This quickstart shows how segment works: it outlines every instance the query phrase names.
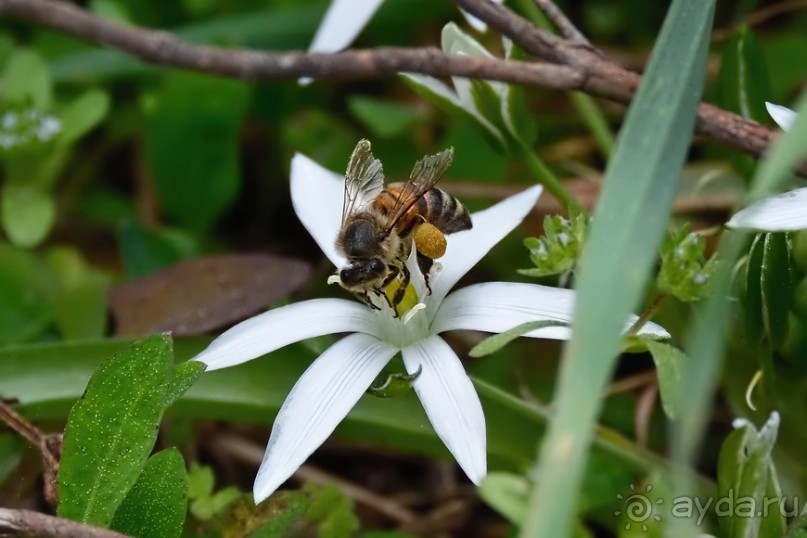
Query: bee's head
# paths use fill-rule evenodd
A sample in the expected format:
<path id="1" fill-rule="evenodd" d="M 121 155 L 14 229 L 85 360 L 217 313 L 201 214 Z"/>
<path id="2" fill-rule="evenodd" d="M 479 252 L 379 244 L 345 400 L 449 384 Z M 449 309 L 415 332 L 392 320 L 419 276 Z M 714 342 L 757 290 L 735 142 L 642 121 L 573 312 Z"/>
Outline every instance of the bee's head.
<path id="1" fill-rule="evenodd" d="M 339 274 L 339 280 L 343 287 L 350 289 L 359 287 L 381 281 L 386 277 L 388 270 L 385 264 L 380 258 L 375 257 L 367 260 L 356 262 L 342 269 Z"/>

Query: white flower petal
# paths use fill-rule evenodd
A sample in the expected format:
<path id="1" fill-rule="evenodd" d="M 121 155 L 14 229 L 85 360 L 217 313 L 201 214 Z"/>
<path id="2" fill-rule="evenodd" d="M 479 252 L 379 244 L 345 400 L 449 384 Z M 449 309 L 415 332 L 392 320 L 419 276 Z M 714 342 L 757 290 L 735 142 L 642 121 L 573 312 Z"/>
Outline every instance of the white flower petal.
<path id="1" fill-rule="evenodd" d="M 315 299 L 292 304 L 271 310 L 248 319 L 232 327 L 217 338 L 201 353 L 193 359 L 206 363 L 208 371 L 237 365 L 263 355 L 287 345 L 311 337 L 343 332 L 367 332 L 375 327 L 374 318 L 370 310 L 358 302 L 340 299 Z"/>
<path id="2" fill-rule="evenodd" d="M 790 231 L 807 229 L 807 187 L 806 187 L 765 198 L 737 212 L 725 225 L 730 228 L 766 231 Z"/>
<path id="3" fill-rule="evenodd" d="M 328 170 L 306 156 L 298 153 L 292 158 L 290 188 L 293 206 L 298 217 L 317 243 L 323 252 L 333 263 L 336 267 L 342 267 L 345 263 L 345 258 L 336 252 L 335 242 L 341 223 L 342 202 L 344 195 L 344 176 Z"/>
<path id="4" fill-rule="evenodd" d="M 780 127 L 784 130 L 788 130 L 794 122 L 797 114 L 792 110 L 788 108 L 768 102 L 766 102 L 766 107 L 769 114 Z"/>
<path id="5" fill-rule="evenodd" d="M 572 322 L 576 292 L 567 289 L 547 287 L 535 284 L 493 282 L 473 285 L 454 292 L 447 297 L 436 313 L 432 328 L 435 333 L 456 329 L 473 330 L 500 333 L 526 322 L 546 320 Z M 572 330 L 567 327 L 545 327 L 527 333 L 523 336 L 539 338 L 560 339 L 569 339 Z M 642 328 L 639 334 L 656 336 L 662 338 L 670 338 L 669 333 L 657 324 L 648 321 Z M 637 318 L 633 315 L 626 325 L 626 330 Z"/>
<path id="6" fill-rule="evenodd" d="M 436 432 L 471 481 L 478 485 L 487 473 L 486 454 L 486 434 L 484 413 L 477 394 L 458 357 L 442 338 L 433 335 L 428 338 L 402 350 L 403 359 L 408 373 L 413 374 L 422 368 L 413 386 Z"/>
<path id="7" fill-rule="evenodd" d="M 299 379 L 283 404 L 274 423 L 266 451 L 254 484 L 253 493 L 256 504 L 267 498 L 286 480 L 290 477 L 312 452 L 322 444 L 353 407 L 378 374 L 398 350 L 371 336 L 363 334 L 353 334 L 344 338 L 325 351 L 306 371 Z"/>
<path id="8" fill-rule="evenodd" d="M 333 52 L 341 50 L 348 46 L 362 30 L 380 6 L 383 0 L 332 0 L 330 5 L 309 49 L 310 52 Z"/>
<path id="9" fill-rule="evenodd" d="M 487 24 L 479 19 L 463 10 L 460 11 L 470 26 L 471 26 L 476 30 L 480 32 L 485 32 L 487 29 Z"/>
<path id="10" fill-rule="evenodd" d="M 442 266 L 442 271 L 433 277 L 431 283 L 433 294 L 425 299 L 428 304 L 439 304 L 453 286 L 496 244 L 519 224 L 534 206 L 542 191 L 542 186 L 533 186 L 518 194 L 510 197 L 483 211 L 472 214 L 473 229 L 448 235 L 446 254 L 438 260 Z"/>

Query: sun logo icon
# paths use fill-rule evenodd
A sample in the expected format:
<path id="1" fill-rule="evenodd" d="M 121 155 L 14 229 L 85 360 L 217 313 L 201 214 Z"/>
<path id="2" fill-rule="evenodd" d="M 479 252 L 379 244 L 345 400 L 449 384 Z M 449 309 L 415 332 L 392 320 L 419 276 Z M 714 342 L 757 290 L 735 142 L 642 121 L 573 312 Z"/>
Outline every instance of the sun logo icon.
<path id="1" fill-rule="evenodd" d="M 614 517 L 620 517 L 624 514 L 628 521 L 625 525 L 625 530 L 630 530 L 633 524 L 641 524 L 641 528 L 644 533 L 649 530 L 647 523 L 651 521 L 660 522 L 662 517 L 657 512 L 657 506 L 663 503 L 662 499 L 652 500 L 649 494 L 653 489 L 652 485 L 646 485 L 644 492 L 637 491 L 634 484 L 630 484 L 631 493 L 626 498 L 621 494 L 617 494 L 617 499 L 623 502 L 623 509 L 614 512 Z"/>

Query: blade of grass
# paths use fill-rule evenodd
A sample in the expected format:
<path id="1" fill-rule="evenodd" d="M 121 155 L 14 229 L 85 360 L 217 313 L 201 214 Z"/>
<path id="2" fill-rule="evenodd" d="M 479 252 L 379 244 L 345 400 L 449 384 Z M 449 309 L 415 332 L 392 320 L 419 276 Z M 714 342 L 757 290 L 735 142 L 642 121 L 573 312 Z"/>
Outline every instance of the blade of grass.
<path id="1" fill-rule="evenodd" d="M 648 279 L 655 252 L 661 241 L 693 132 L 696 108 L 702 91 L 714 5 L 714 1 L 676 0 L 671 6 L 640 88 L 630 108 L 614 154 L 606 173 L 605 186 L 596 211 L 590 239 L 582 260 L 572 340 L 565 350 L 556 396 L 557 414 L 541 447 L 536 485 L 530 495 L 530 509 L 520 537 L 564 537 L 570 534 L 575 513 L 577 495 L 601 404 L 603 391 L 618 353 L 622 327 L 621 322 L 638 303 Z"/>

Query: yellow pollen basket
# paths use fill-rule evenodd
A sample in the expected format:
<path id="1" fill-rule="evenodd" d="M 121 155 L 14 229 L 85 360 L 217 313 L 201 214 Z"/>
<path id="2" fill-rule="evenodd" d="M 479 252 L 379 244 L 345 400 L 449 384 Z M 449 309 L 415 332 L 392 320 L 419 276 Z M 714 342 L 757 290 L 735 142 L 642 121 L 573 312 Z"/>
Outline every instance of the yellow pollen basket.
<path id="1" fill-rule="evenodd" d="M 411 310 L 414 306 L 418 304 L 419 299 L 415 290 L 411 283 L 407 287 L 403 298 L 399 304 L 394 306 L 396 313 L 398 317 L 403 317 L 404 314 Z M 399 279 L 395 279 L 386 286 L 385 293 L 388 300 L 391 303 L 397 291 L 400 287 L 401 283 Z"/>
<path id="2" fill-rule="evenodd" d="M 437 227 L 427 222 L 423 222 L 415 228 L 413 237 L 417 251 L 427 257 L 432 259 L 436 259 L 441 257 L 445 254 L 447 243 L 445 236 Z"/>

